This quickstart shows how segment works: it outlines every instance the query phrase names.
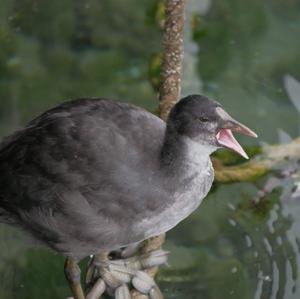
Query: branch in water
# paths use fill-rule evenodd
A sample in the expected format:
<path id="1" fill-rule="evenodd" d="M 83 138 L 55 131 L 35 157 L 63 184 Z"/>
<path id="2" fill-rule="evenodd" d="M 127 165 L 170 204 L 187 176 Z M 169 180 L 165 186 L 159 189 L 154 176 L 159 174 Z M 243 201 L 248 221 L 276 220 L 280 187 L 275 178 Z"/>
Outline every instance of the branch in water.
<path id="1" fill-rule="evenodd" d="M 263 152 L 248 162 L 240 165 L 232 166 L 224 166 L 219 162 L 214 163 L 215 173 L 215 181 L 218 183 L 228 183 L 235 182 L 250 181 L 262 176 L 269 172 L 278 169 L 281 162 L 288 159 L 292 159 L 296 160 L 300 159 L 300 137 L 288 144 L 276 145 L 269 146 L 264 149 Z"/>
<path id="2" fill-rule="evenodd" d="M 166 17 L 164 25 L 163 40 L 164 49 L 161 70 L 161 79 L 159 105 L 159 114 L 162 119 L 166 120 L 169 113 L 174 104 L 180 99 L 181 83 L 181 72 L 183 56 L 183 34 L 185 15 L 185 10 L 186 0 L 165 0 L 165 13 Z M 160 249 L 165 239 L 165 234 L 152 238 L 143 242 L 141 249 L 142 254 L 152 251 Z M 149 298 L 135 290 L 131 290 L 131 295 L 133 299 L 144 299 Z M 146 271 L 153 278 L 156 274 L 159 268 L 155 267 Z"/>

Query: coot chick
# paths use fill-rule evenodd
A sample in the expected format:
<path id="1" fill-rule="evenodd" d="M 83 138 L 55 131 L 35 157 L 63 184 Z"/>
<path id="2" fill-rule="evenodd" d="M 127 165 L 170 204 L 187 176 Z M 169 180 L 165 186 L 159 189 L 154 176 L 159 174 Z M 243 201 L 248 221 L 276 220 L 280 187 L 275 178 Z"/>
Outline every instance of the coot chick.
<path id="1" fill-rule="evenodd" d="M 65 272 L 75 298 L 82 299 L 84 295 L 80 283 L 80 274 L 77 262 L 87 256 L 119 249 L 165 232 L 172 228 L 197 208 L 211 187 L 214 178 L 210 154 L 220 147 L 228 147 L 247 159 L 247 155 L 232 135 L 233 130 L 256 138 L 255 133 L 229 116 L 218 102 L 201 95 L 190 95 L 180 100 L 173 108 L 166 123 L 154 115 L 138 107 L 125 103 L 104 99 L 80 99 L 64 103 L 42 114 L 33 120 L 24 128 L 5 138 L 0 145 L 0 220 L 20 227 L 46 246 L 66 256 Z M 128 290 L 124 288 L 124 283 L 134 278 L 139 289 L 139 279 L 143 280 L 143 274 L 124 262 L 115 263 L 119 272 L 127 273 L 127 278 L 123 280 L 118 275 L 113 279 L 113 268 L 108 259 L 105 264 L 101 258 L 94 265 L 108 286 L 116 291 L 116 296 L 124 299 L 128 294 Z M 165 261 L 164 252 L 158 252 L 144 258 L 144 267 Z M 150 287 L 145 289 L 154 297 L 160 296 L 155 285 L 150 283 Z"/>

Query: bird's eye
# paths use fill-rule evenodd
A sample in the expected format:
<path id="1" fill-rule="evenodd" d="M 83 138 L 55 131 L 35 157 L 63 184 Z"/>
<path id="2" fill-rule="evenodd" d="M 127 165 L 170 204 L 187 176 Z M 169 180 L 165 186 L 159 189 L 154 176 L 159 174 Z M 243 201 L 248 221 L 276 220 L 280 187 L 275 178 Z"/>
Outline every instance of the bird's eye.
<path id="1" fill-rule="evenodd" d="M 208 118 L 204 116 L 201 116 L 197 118 L 202 122 L 207 122 L 210 120 Z"/>

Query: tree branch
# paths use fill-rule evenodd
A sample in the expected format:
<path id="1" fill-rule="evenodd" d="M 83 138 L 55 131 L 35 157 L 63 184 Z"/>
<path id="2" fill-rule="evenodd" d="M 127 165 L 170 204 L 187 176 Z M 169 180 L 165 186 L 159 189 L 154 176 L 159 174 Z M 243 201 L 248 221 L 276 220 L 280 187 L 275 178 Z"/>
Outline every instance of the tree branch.
<path id="1" fill-rule="evenodd" d="M 180 99 L 181 83 L 181 74 L 183 55 L 183 33 L 185 17 L 185 10 L 186 0 L 165 0 L 165 13 L 166 17 L 164 26 L 163 37 L 164 52 L 163 53 L 161 73 L 161 81 L 159 103 L 159 111 L 160 117 L 164 120 L 166 120 L 169 113 L 174 104 Z M 144 253 L 160 249 L 165 239 L 165 234 L 145 240 L 141 248 L 141 252 Z M 131 290 L 131 295 L 133 299 L 144 299 L 148 297 L 135 290 Z M 147 270 L 147 273 L 153 278 L 159 269 L 155 267 Z"/>
<path id="2" fill-rule="evenodd" d="M 262 176 L 275 169 L 279 167 L 279 164 L 286 159 L 293 159 L 297 160 L 300 159 L 300 137 L 287 144 L 273 145 L 268 147 L 264 149 L 263 153 L 257 156 L 250 161 L 249 162 L 234 166 L 225 166 L 219 165 L 216 162 L 214 166 L 215 170 L 215 181 L 221 183 L 228 183 L 235 182 L 250 181 Z"/>
<path id="3" fill-rule="evenodd" d="M 181 74 L 183 55 L 183 33 L 185 17 L 185 10 L 186 0 L 165 0 L 166 13 L 166 17 L 163 36 L 163 41 L 164 49 L 162 61 L 161 77 L 160 96 L 159 110 L 160 116 L 163 120 L 166 120 L 169 112 L 175 103 L 180 99 L 181 83 Z"/>

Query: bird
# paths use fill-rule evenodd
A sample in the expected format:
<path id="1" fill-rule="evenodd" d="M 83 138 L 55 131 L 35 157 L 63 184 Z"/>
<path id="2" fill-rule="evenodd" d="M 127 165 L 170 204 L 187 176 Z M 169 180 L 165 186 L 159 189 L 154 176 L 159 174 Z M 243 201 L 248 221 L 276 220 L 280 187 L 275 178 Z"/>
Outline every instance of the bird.
<path id="1" fill-rule="evenodd" d="M 31 121 L 24 127 L 4 138 L 0 144 L 0 221 L 20 228 L 41 244 L 66 257 L 65 273 L 75 299 L 96 298 L 95 290 L 85 297 L 80 281 L 80 269 L 77 263 L 84 258 L 93 255 L 98 257 L 91 267 L 90 277 L 100 276 L 98 287 L 104 281 L 117 298 L 128 298 L 128 288 L 124 285 L 131 280 L 136 287 L 156 298 L 162 298 L 159 290 L 153 281 L 140 270 L 144 267 L 156 265 L 165 262 L 166 251 L 155 252 L 137 259 L 132 257 L 114 262 L 109 260 L 107 253 L 125 248 L 136 247 L 144 240 L 168 231 L 193 212 L 200 204 L 211 188 L 214 178 L 214 172 L 210 157 L 213 152 L 222 147 L 230 149 L 247 159 L 247 154 L 234 137 L 232 132 L 237 132 L 253 137 L 258 137 L 253 131 L 230 116 L 218 101 L 197 94 L 184 97 L 173 106 L 166 122 L 146 110 L 128 103 L 102 98 L 83 98 L 65 102 L 43 113 Z M 130 260 L 134 265 L 139 259 L 141 267 L 130 266 Z"/>

